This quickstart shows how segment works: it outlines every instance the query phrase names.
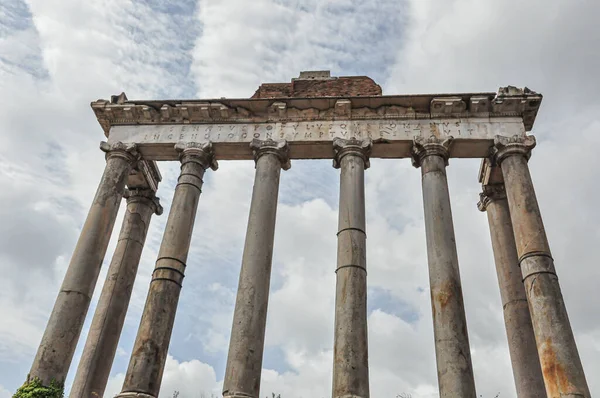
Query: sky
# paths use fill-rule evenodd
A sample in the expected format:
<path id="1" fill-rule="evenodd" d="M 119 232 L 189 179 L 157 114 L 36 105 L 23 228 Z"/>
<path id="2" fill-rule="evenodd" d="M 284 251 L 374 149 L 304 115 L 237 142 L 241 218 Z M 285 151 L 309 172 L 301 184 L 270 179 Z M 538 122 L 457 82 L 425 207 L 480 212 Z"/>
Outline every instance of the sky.
<path id="1" fill-rule="evenodd" d="M 600 2 L 593 0 L 400 0 L 186 0 L 171 2 L 164 0 L 3 0 L 0 4 L 0 290 L 0 398 L 11 397 L 28 372 L 105 163 L 97 144 L 105 138 L 88 103 L 124 91 L 130 99 L 250 97 L 261 82 L 286 82 L 303 70 L 330 69 L 333 76 L 368 75 L 381 84 L 384 94 L 488 92 L 507 85 L 526 86 L 545 95 L 533 130 L 538 142 L 530 161 L 530 168 L 574 333 L 592 394 L 600 395 L 600 330 L 597 253 L 600 236 L 600 214 L 595 203 L 599 193 L 600 93 L 600 28 L 597 23 Z M 331 390 L 337 211 L 339 171 L 324 161 L 293 161 L 291 170 L 282 171 L 262 379 L 261 398 L 276 392 L 284 398 L 328 397 Z M 416 398 L 437 397 L 437 391 L 420 176 L 407 160 L 373 160 L 366 173 L 369 354 L 371 397 L 383 398 L 406 392 Z M 219 170 L 206 174 L 160 396 L 166 398 L 179 390 L 181 398 L 201 398 L 221 391 L 254 172 L 252 161 L 221 161 Z M 447 169 L 477 393 L 484 397 L 515 397 L 515 393 L 486 216 L 477 210 L 479 161 L 451 159 Z M 178 174 L 177 163 L 160 163 L 163 179 L 158 192 L 166 213 L 153 219 L 105 397 L 120 392 Z M 67 382 L 67 391 L 73 378 L 122 219 L 122 206 Z"/>

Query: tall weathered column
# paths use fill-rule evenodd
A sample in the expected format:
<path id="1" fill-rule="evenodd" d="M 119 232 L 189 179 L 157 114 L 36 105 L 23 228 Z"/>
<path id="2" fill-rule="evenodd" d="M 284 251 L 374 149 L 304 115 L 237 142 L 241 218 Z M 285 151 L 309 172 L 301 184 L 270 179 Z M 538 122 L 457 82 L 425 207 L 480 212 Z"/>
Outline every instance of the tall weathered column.
<path id="1" fill-rule="evenodd" d="M 280 173 L 282 168 L 286 169 L 290 167 L 287 142 L 282 142 L 253 140 L 251 144 L 256 164 L 255 180 L 253 190 L 235 308 L 223 390 L 223 397 L 246 397 L 259 398 L 262 365 L 270 280 Z"/>
<path id="2" fill-rule="evenodd" d="M 333 381 L 333 398 L 369 398 L 368 340 L 367 331 L 366 230 L 364 182 L 364 170 L 369 167 L 369 157 L 372 146 L 371 140 L 341 139 L 337 138 L 333 140 L 334 154 L 334 168 L 341 168 L 340 181 L 340 191 L 336 280 Z"/>
<path id="3" fill-rule="evenodd" d="M 518 262 L 518 258 L 508 203 L 503 184 L 484 185 L 478 205 L 479 210 L 487 212 L 489 226 L 503 309 L 504 318 L 513 373 L 518 398 L 546 398 L 545 389 L 530 315 L 524 286 Z"/>
<path id="4" fill-rule="evenodd" d="M 94 199 L 83 227 L 42 339 L 29 374 L 29 380 L 38 378 L 46 385 L 53 381 L 60 384 L 64 384 L 89 306 L 114 225 L 129 173 L 139 156 L 135 150 L 135 145 L 118 143 L 108 144 L 102 141 L 100 148 L 106 153 L 106 166 Z"/>
<path id="5" fill-rule="evenodd" d="M 446 169 L 452 137 L 441 140 L 433 136 L 428 139 L 415 137 L 413 145 L 413 166 L 421 168 L 428 262 L 434 327 L 435 347 L 440 398 L 453 397 L 472 398 L 476 396 L 464 305 L 447 180 Z"/>
<path id="6" fill-rule="evenodd" d="M 175 146 L 180 151 L 181 171 L 175 191 L 146 302 L 122 390 L 118 397 L 158 398 L 160 387 L 185 270 L 197 208 L 203 182 L 203 176 L 207 168 L 217 169 L 211 143 L 189 143 Z"/>
<path id="7" fill-rule="evenodd" d="M 531 150 L 535 145 L 535 138 L 531 136 L 521 136 L 507 137 L 497 136 L 493 150 L 495 161 L 501 167 L 515 236 L 517 252 L 530 310 L 546 391 L 549 398 L 578 397 L 591 397 L 578 352 L 559 284 L 527 163 Z"/>
<path id="8" fill-rule="evenodd" d="M 70 394 L 71 398 L 90 397 L 102 397 L 107 383 L 127 311 L 143 248 L 152 214 L 162 214 L 162 208 L 153 190 L 149 189 L 135 189 L 124 192 L 127 199 L 127 206 L 118 242 L 108 272 L 77 371 Z"/>

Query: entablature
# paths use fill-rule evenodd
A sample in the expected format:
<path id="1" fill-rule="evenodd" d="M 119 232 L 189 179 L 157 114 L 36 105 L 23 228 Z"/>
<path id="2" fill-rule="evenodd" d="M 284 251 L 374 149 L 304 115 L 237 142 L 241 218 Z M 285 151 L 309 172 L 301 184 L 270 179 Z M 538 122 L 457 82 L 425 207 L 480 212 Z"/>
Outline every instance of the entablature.
<path id="1" fill-rule="evenodd" d="M 138 150 L 146 160 L 177 160 L 177 154 L 174 148 L 176 143 L 197 142 L 212 142 L 215 156 L 219 160 L 244 160 L 253 159 L 250 144 L 253 139 L 266 140 L 286 140 L 290 146 L 290 159 L 333 159 L 333 140 L 337 138 L 346 139 L 370 139 L 373 143 L 371 158 L 409 158 L 414 137 L 428 138 L 432 136 L 439 138 L 453 137 L 453 143 L 449 151 L 450 157 L 461 158 L 480 158 L 487 157 L 497 135 L 509 137 L 527 135 L 521 117 L 495 118 L 412 119 L 337 120 L 337 121 L 245 123 L 179 124 L 132 125 L 120 125 L 111 127 L 108 143 L 119 142 L 136 144 Z"/>
<path id="2" fill-rule="evenodd" d="M 124 94 L 113 96 L 111 100 L 98 100 L 90 104 L 107 137 L 112 126 L 135 125 L 211 124 L 248 123 L 274 123 L 353 120 L 379 120 L 384 119 L 405 120 L 463 118 L 493 118 L 516 117 L 522 118 L 526 131 L 531 130 L 543 96 L 526 88 L 522 89 L 511 86 L 499 89 L 498 93 L 446 94 L 343 97 L 242 99 L 184 100 L 128 100 Z"/>

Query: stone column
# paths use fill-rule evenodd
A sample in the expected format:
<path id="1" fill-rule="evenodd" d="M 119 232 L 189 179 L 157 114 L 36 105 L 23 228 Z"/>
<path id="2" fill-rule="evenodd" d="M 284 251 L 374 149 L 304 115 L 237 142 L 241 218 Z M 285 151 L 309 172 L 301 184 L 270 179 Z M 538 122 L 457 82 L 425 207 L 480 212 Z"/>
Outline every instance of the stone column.
<path id="1" fill-rule="evenodd" d="M 223 397 L 246 397 L 259 398 L 262 364 L 272 259 L 275 226 L 279 184 L 281 168 L 290 169 L 287 142 L 282 142 L 253 140 L 251 144 L 256 164 L 256 170 L 249 217 L 235 308 L 223 390 Z"/>
<path id="2" fill-rule="evenodd" d="M 550 250 L 527 163 L 531 150 L 535 145 L 535 138 L 531 136 L 521 136 L 507 137 L 497 136 L 493 150 L 495 162 L 500 165 L 504 180 L 516 243 L 518 258 L 524 282 L 547 395 L 549 398 L 578 397 L 591 397 L 586 380 L 565 306 Z"/>
<path id="3" fill-rule="evenodd" d="M 126 145 L 119 142 L 111 144 L 102 141 L 100 148 L 106 153 L 106 166 L 94 199 L 83 227 L 42 339 L 28 377 L 29 381 L 38 377 L 46 386 L 53 381 L 64 384 L 81 331 L 114 225 L 129 173 L 139 157 L 134 144 Z"/>
<path id="4" fill-rule="evenodd" d="M 366 246 L 366 234 L 364 180 L 364 170 L 369 167 L 369 157 L 372 146 L 371 140 L 341 139 L 337 138 L 333 140 L 334 158 L 334 168 L 341 168 L 340 181 L 340 191 L 336 280 L 335 323 L 334 337 L 333 398 L 369 398 L 369 385 L 367 319 Z"/>
<path id="5" fill-rule="evenodd" d="M 151 217 L 153 213 L 162 214 L 162 208 L 153 190 L 149 189 L 126 190 L 127 206 L 119 238 L 108 272 L 90 329 L 70 394 L 71 398 L 90 397 L 102 397 L 107 383 L 128 307 Z"/>
<path id="6" fill-rule="evenodd" d="M 445 167 L 448 165 L 449 151 L 453 138 L 449 137 L 442 140 L 433 136 L 428 139 L 415 137 L 413 145 L 413 166 L 421 168 L 427 249 L 434 329 L 435 347 L 440 397 L 445 398 L 453 397 L 472 398 L 476 396 L 464 305 L 448 187 Z"/>
<path id="7" fill-rule="evenodd" d="M 530 315 L 525 291 L 518 262 L 518 258 L 508 203 L 503 184 L 483 185 L 483 191 L 480 195 L 479 210 L 487 213 L 496 268 L 502 303 L 510 356 L 517 394 L 518 398 L 546 398 L 545 389 Z"/>
<path id="8" fill-rule="evenodd" d="M 203 176 L 207 168 L 217 169 L 217 164 L 213 154 L 211 143 L 189 143 L 176 145 L 176 149 L 180 152 L 181 171 L 175 191 L 156 265 L 153 273 L 149 291 L 122 390 L 118 397 L 154 398 L 158 397 L 180 293 L 199 199 L 203 182 Z"/>

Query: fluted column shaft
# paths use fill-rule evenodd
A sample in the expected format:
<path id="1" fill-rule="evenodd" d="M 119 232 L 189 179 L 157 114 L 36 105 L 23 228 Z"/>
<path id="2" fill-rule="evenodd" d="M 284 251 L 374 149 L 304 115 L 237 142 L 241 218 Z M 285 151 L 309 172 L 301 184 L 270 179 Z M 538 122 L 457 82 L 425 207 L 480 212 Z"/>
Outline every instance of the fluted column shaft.
<path id="1" fill-rule="evenodd" d="M 341 169 L 340 178 L 340 189 L 336 285 L 334 344 L 333 388 L 332 398 L 369 398 L 369 386 L 367 312 L 366 233 L 364 179 L 364 170 L 369 167 L 369 156 L 372 145 L 370 140 L 359 141 L 354 139 L 349 140 L 335 139 L 333 143 L 334 147 L 334 167 Z"/>
<path id="2" fill-rule="evenodd" d="M 440 398 L 472 398 L 476 397 L 474 380 L 458 261 L 446 172 L 446 168 L 452 137 L 441 140 L 434 137 L 423 139 L 419 137 L 414 140 L 413 151 L 413 164 L 421 169 L 428 261 L 434 328 L 435 347 Z"/>
<path id="3" fill-rule="evenodd" d="M 504 318 L 515 386 L 518 398 L 546 398 L 545 389 L 530 315 L 524 286 L 518 262 L 518 257 L 509 209 L 503 184 L 484 185 L 478 206 L 481 211 L 486 211 L 488 220 L 503 309 Z"/>
<path id="4" fill-rule="evenodd" d="M 181 152 L 181 171 L 175 191 L 146 302 L 122 390 L 118 397 L 158 397 L 176 312 L 184 275 L 197 208 L 203 182 L 202 178 L 206 169 L 210 167 L 216 169 L 211 143 L 199 144 L 189 143 L 175 148 Z"/>
<path id="5" fill-rule="evenodd" d="M 103 397 L 123 326 L 151 217 L 153 213 L 162 214 L 162 209 L 153 191 L 148 190 L 126 190 L 127 206 L 119 238 L 108 272 L 84 348 L 70 394 L 71 398 L 90 397 Z"/>
<path id="6" fill-rule="evenodd" d="M 224 397 L 246 397 L 259 398 L 270 280 L 279 185 L 281 169 L 289 169 L 288 145 L 284 142 L 254 140 L 251 145 L 254 152 L 256 171 L 248 222 L 232 328 L 223 391 Z"/>
<path id="7" fill-rule="evenodd" d="M 576 397 L 591 397 L 576 345 L 559 284 L 527 163 L 530 151 L 536 145 L 534 136 L 524 137 L 517 136 L 510 138 L 497 136 L 495 142 L 495 160 L 501 167 L 515 236 L 517 252 L 530 310 L 547 396 L 551 398 Z"/>
<path id="8" fill-rule="evenodd" d="M 39 378 L 46 385 L 53 381 L 61 384 L 65 381 L 89 306 L 114 225 L 129 173 L 138 158 L 134 145 L 125 145 L 121 143 L 109 144 L 102 142 L 101 149 L 107 153 L 105 169 L 89 212 L 84 224 L 45 331 L 29 374 L 29 379 Z"/>

